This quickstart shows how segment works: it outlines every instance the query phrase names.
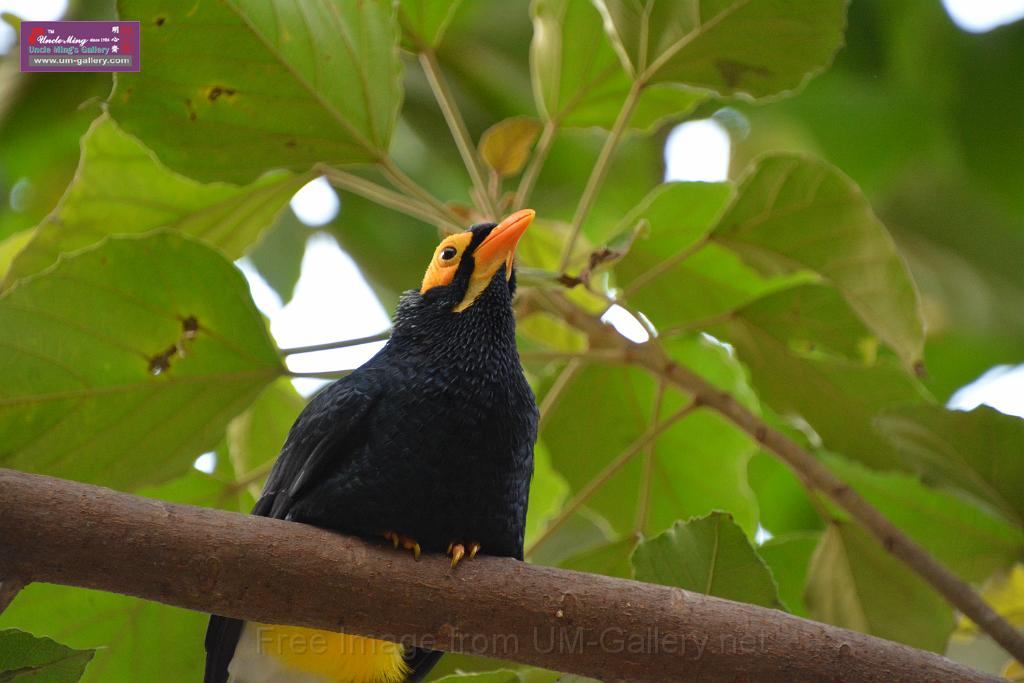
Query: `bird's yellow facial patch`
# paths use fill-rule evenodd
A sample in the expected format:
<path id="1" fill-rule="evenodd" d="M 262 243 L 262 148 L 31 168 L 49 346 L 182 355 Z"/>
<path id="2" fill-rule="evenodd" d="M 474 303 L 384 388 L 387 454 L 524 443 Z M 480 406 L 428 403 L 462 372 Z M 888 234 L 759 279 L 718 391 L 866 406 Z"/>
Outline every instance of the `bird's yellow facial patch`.
<path id="1" fill-rule="evenodd" d="M 461 260 L 472 239 L 472 235 L 469 231 L 446 237 L 436 248 L 423 280 L 420 292 L 424 293 L 434 287 L 446 285 L 451 283 Z"/>
<path id="2" fill-rule="evenodd" d="M 506 278 L 511 278 L 515 250 L 520 238 L 533 220 L 535 213 L 532 209 L 523 209 L 510 215 L 494 226 L 474 249 L 472 256 L 474 262 L 466 293 L 461 302 L 454 307 L 454 312 L 461 312 L 469 308 L 489 284 L 491 279 L 502 265 L 506 265 Z M 437 248 L 424 277 L 420 292 L 422 294 L 434 287 L 451 284 L 466 252 L 473 239 L 472 231 L 446 237 Z"/>
<path id="3" fill-rule="evenodd" d="M 403 658 L 402 645 L 381 640 L 300 627 L 250 624 L 246 627 L 255 627 L 256 648 L 260 654 L 275 659 L 288 670 L 301 672 L 321 680 L 343 683 L 400 683 L 410 670 Z"/>

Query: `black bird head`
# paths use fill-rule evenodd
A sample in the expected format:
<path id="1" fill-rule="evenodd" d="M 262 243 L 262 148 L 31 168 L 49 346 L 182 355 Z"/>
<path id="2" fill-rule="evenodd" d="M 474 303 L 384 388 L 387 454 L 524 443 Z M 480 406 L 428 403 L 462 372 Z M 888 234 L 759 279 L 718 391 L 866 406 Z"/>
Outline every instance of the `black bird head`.
<path id="1" fill-rule="evenodd" d="M 514 319 L 511 306 L 512 296 L 515 290 L 514 255 L 519 240 L 534 219 L 535 211 L 525 208 L 512 214 L 500 222 L 474 225 L 465 232 L 445 237 L 436 248 L 419 290 L 404 293 L 395 316 L 392 340 L 398 344 L 421 343 L 433 347 L 439 353 L 472 347 L 489 346 L 514 346 Z"/>
<path id="2" fill-rule="evenodd" d="M 446 237 L 437 247 L 423 279 L 420 294 L 426 301 L 433 302 L 455 314 L 462 314 L 472 307 L 488 289 L 505 287 L 510 295 L 514 292 L 515 284 L 513 261 L 517 244 L 535 216 L 535 212 L 529 208 L 513 213 L 498 224 L 491 223 L 477 224 L 465 232 Z"/>

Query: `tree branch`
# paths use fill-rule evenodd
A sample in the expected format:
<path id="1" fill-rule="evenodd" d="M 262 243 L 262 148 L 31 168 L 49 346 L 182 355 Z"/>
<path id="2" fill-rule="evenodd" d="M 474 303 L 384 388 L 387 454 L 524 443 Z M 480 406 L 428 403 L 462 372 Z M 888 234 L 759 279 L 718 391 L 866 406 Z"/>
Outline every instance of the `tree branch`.
<path id="1" fill-rule="evenodd" d="M 9 577 L 7 578 L 0 578 L 0 614 L 6 609 L 24 586 L 24 582 L 17 578 Z"/>
<path id="2" fill-rule="evenodd" d="M 480 557 L 450 572 L 447 557 L 426 555 L 419 563 L 404 553 L 300 524 L 154 501 L 83 484 L 0 469 L 0 575 L 123 593 L 176 606 L 250 620 L 338 630 L 439 649 L 497 657 L 612 680 L 649 681 L 714 681 L 875 680 L 992 682 L 998 680 L 928 652 L 762 608 L 655 585 L 523 564 L 507 559 Z M 201 657 L 201 642 L 196 641 L 196 657 Z"/>
<path id="3" fill-rule="evenodd" d="M 568 323 L 584 332 L 601 347 L 602 353 L 591 358 L 597 361 L 607 357 L 618 348 L 622 357 L 611 362 L 626 362 L 642 367 L 695 397 L 696 401 L 717 411 L 752 437 L 791 468 L 801 481 L 829 498 L 852 516 L 889 552 L 901 560 L 926 581 L 951 604 L 971 619 L 1018 661 L 1024 662 L 1024 636 L 987 604 L 971 587 L 947 569 L 925 549 L 905 534 L 856 492 L 837 477 L 809 452 L 742 406 L 728 393 L 719 390 L 702 377 L 672 361 L 655 341 L 642 344 L 631 343 L 609 326 L 578 308 L 558 294 L 543 297 Z"/>

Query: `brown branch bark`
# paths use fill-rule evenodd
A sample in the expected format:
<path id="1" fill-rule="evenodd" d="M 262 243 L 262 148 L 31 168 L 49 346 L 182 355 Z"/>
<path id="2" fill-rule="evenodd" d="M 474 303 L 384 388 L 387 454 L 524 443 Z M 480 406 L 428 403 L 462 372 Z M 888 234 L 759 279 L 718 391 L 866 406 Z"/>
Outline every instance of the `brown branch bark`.
<path id="1" fill-rule="evenodd" d="M 945 599 L 973 621 L 1017 660 L 1024 663 L 1024 636 L 994 610 L 965 582 L 961 580 L 938 561 L 924 548 L 905 534 L 862 497 L 837 477 L 809 452 L 738 403 L 729 393 L 721 391 L 695 373 L 673 362 L 656 342 L 637 344 L 625 339 L 606 324 L 576 307 L 563 297 L 556 294 L 544 299 L 569 323 L 587 334 L 601 352 L 596 358 L 608 357 L 617 349 L 622 355 L 616 360 L 642 367 L 695 397 L 696 401 L 717 411 L 755 439 L 792 469 L 807 486 L 824 494 L 851 515 L 890 553 L 901 560 L 926 581 Z"/>
<path id="2" fill-rule="evenodd" d="M 20 579 L 11 577 L 0 578 L 0 614 L 6 609 L 24 586 L 24 582 Z"/>
<path id="3" fill-rule="evenodd" d="M 449 571 L 447 557 L 425 557 L 417 563 L 406 553 L 303 525 L 145 499 L 88 485 L 0 469 L 0 575 L 128 594 L 186 608 L 263 622 L 295 624 L 386 638 L 446 650 L 492 656 L 610 680 L 651 681 L 966 681 L 998 681 L 931 653 L 759 607 L 717 599 L 672 588 L 482 557 Z"/>

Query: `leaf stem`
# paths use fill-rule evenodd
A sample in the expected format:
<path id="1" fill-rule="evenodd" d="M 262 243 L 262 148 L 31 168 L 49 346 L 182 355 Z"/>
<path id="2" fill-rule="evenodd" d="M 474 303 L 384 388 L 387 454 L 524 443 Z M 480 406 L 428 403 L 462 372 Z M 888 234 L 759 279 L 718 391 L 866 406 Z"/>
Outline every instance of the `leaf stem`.
<path id="1" fill-rule="evenodd" d="M 474 187 L 477 198 L 478 209 L 496 221 L 498 212 L 495 202 L 488 189 L 478 155 L 455 99 L 445 79 L 433 49 L 426 47 L 419 52 L 419 61 L 453 137 Z"/>
<path id="2" fill-rule="evenodd" d="M 638 499 L 634 530 L 635 535 L 642 534 L 647 523 L 654 464 L 654 442 L 652 441 L 644 450 L 641 489 Z M 666 390 L 666 383 L 662 379 L 658 384 L 652 407 L 651 424 L 655 424 L 660 416 L 664 397 Z"/>
<path id="3" fill-rule="evenodd" d="M 357 175 L 334 168 L 324 166 L 319 169 L 332 185 L 356 194 L 382 206 L 398 211 L 431 225 L 439 223 L 445 226 L 453 225 L 451 218 L 437 210 L 427 202 L 396 192 Z"/>
<path id="4" fill-rule="evenodd" d="M 280 356 L 287 356 L 348 347 L 357 346 L 374 342 L 387 340 L 391 334 L 390 329 L 376 334 L 358 338 L 323 343 L 319 344 L 281 349 L 279 351 Z"/>
<path id="5" fill-rule="evenodd" d="M 556 135 L 558 127 L 554 121 L 548 120 L 543 127 L 540 137 L 534 149 L 531 159 L 522 176 L 513 201 L 512 209 L 517 210 L 525 207 L 530 198 L 533 188 L 546 161 Z"/>
<path id="6" fill-rule="evenodd" d="M 602 148 L 582 194 L 572 221 L 570 233 L 562 254 L 559 270 L 564 272 L 568 266 L 579 234 L 610 168 L 610 162 L 638 102 L 644 85 L 639 81 L 635 81 L 629 91 L 617 118 Z"/>
<path id="7" fill-rule="evenodd" d="M 570 361 L 595 361 L 617 363 L 626 363 L 629 359 L 618 349 L 592 349 L 584 351 L 576 352 L 542 351 L 521 352 L 520 357 L 522 362 L 527 363 L 533 362 Z"/>
<path id="8" fill-rule="evenodd" d="M 681 251 L 668 258 L 642 273 L 622 291 L 622 298 L 626 298 L 638 291 L 663 274 L 668 270 L 682 263 L 705 247 L 711 241 L 710 237 L 705 236 Z"/>
<path id="9" fill-rule="evenodd" d="M 330 371 L 319 371 L 307 372 L 287 371 L 287 376 L 293 378 L 305 378 L 330 380 L 339 379 L 346 376 L 354 370 L 353 369 L 345 369 Z"/>
<path id="10" fill-rule="evenodd" d="M 613 476 L 635 456 L 655 441 L 662 433 L 699 407 L 698 401 L 692 401 L 664 420 L 652 426 L 612 461 L 568 502 L 557 516 L 548 525 L 542 533 L 524 553 L 529 557 L 537 548 L 551 537 L 574 514 Z"/>
<path id="11" fill-rule="evenodd" d="M 449 207 L 416 182 L 397 166 L 391 158 L 385 155 L 379 159 L 378 163 L 385 175 L 395 186 L 413 197 L 417 198 L 430 206 L 441 216 L 445 216 L 448 222 L 461 228 L 463 220 Z"/>
<path id="12" fill-rule="evenodd" d="M 577 375 L 583 366 L 583 361 L 579 358 L 574 358 L 567 363 L 545 395 L 539 407 L 539 422 L 538 429 L 541 430 L 567 387 Z"/>
<path id="13" fill-rule="evenodd" d="M 230 495 L 238 493 L 249 486 L 258 482 L 265 478 L 269 474 L 278 458 L 273 458 L 265 462 L 248 471 L 239 477 L 234 481 L 227 484 L 222 499 Z"/>

